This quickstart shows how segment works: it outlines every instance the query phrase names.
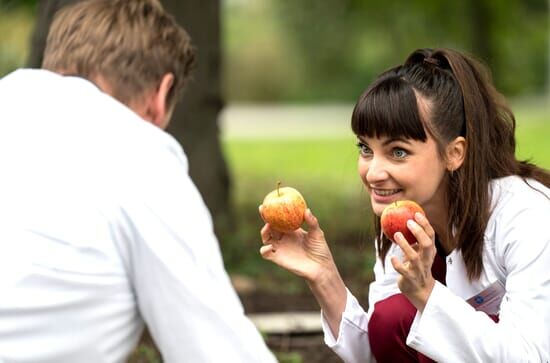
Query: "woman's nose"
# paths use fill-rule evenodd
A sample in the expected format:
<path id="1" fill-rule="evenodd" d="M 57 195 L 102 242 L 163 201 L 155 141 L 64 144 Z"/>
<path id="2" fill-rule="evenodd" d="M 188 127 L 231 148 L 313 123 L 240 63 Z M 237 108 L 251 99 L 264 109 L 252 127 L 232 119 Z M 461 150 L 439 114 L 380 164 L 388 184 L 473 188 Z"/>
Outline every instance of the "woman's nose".
<path id="1" fill-rule="evenodd" d="M 366 173 L 365 177 L 367 182 L 371 184 L 382 181 L 388 178 L 388 173 L 387 169 L 386 164 L 382 159 L 373 157 L 368 164 Z"/>

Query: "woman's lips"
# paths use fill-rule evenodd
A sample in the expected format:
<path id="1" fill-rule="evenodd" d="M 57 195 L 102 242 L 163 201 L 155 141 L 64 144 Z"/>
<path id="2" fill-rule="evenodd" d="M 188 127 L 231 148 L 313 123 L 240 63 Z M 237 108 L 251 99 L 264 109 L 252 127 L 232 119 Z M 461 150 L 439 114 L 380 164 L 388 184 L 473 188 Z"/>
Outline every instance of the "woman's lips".
<path id="1" fill-rule="evenodd" d="M 402 189 L 387 189 L 371 188 L 371 195 L 374 202 L 379 203 L 384 203 L 384 204 L 392 202 L 397 199 L 394 197 L 402 191 Z"/>
<path id="2" fill-rule="evenodd" d="M 379 196 L 389 196 L 397 193 L 401 191 L 401 189 L 372 189 L 373 193 L 374 193 Z"/>

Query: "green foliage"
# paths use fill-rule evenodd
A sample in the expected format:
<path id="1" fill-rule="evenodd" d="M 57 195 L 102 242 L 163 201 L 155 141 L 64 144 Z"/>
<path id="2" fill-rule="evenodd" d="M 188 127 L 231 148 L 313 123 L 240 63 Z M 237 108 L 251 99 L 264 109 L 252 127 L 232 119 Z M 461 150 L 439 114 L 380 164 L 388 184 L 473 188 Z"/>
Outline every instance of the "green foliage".
<path id="1" fill-rule="evenodd" d="M 453 47 L 472 53 L 490 66 L 498 88 L 508 95 L 543 92 L 548 83 L 548 3 L 543 0 L 497 2 L 489 0 L 450 1 L 422 0 L 400 1 L 326 0 L 321 2 L 314 0 L 266 0 L 261 2 L 228 1 L 224 13 L 226 48 L 226 94 L 231 101 L 299 101 L 332 100 L 354 101 L 376 75 L 393 65 L 399 63 L 414 49 L 425 47 Z"/>
<path id="2" fill-rule="evenodd" d="M 502 2 L 487 0 L 450 1 L 424 0 L 399 1 L 327 0 L 321 2 L 314 0 L 268 0 L 260 1 L 222 0 L 223 68 L 225 94 L 229 101 L 294 102 L 327 100 L 353 102 L 376 75 L 400 61 L 415 48 L 448 46 L 471 52 L 486 62 L 491 68 L 497 87 L 508 95 L 540 93 L 548 89 L 549 70 L 549 15 L 548 2 L 544 0 L 513 0 Z M 0 0 L 0 76 L 24 64 L 27 56 L 30 37 L 38 0 Z"/>
<path id="3" fill-rule="evenodd" d="M 536 100 L 532 99 L 522 101 L 514 107 L 517 123 L 516 136 L 517 134 L 517 154 L 519 159 L 526 159 L 538 165 L 550 170 L 550 143 L 548 139 L 550 135 L 550 100 L 546 98 Z"/>
<path id="4" fill-rule="evenodd" d="M 299 353 L 295 352 L 276 352 L 276 356 L 277 360 L 281 363 L 302 363 L 303 361 L 302 357 Z"/>
<path id="5" fill-rule="evenodd" d="M 0 8 L 9 9 L 18 9 L 22 8 L 31 9 L 35 9 L 38 3 L 38 0 L 0 0 Z"/>
<path id="6" fill-rule="evenodd" d="M 141 343 L 137 347 L 129 358 L 127 363 L 162 363 L 162 359 L 158 351 L 153 346 L 146 344 Z"/>
<path id="7" fill-rule="evenodd" d="M 334 205 L 329 199 L 339 200 L 342 205 L 339 209 L 353 208 L 357 203 L 357 194 L 361 193 L 361 185 L 356 173 L 356 157 L 355 142 L 354 137 L 344 139 L 266 140 L 252 140 L 230 141 L 225 144 L 225 150 L 229 160 L 231 169 L 234 175 L 244 177 L 236 177 L 235 182 L 234 197 L 238 205 L 244 205 L 252 201 L 258 206 L 267 192 L 275 189 L 277 181 L 281 181 L 285 185 L 292 186 L 301 191 L 313 212 L 323 218 L 322 214 L 329 211 Z M 349 221 L 336 223 L 335 228 L 345 228 L 346 223 L 352 223 L 353 217 Z M 332 222 L 327 218 L 327 223 Z"/>
<path id="8" fill-rule="evenodd" d="M 0 77 L 25 64 L 30 40 L 30 35 L 34 25 L 33 13 L 31 7 L 23 7 L 15 6 L 9 1 L 2 1 L 0 4 Z"/>
<path id="9" fill-rule="evenodd" d="M 341 260 L 343 266 L 356 266 L 361 263 L 364 256 L 356 252 L 367 248 L 365 241 L 370 232 L 370 219 L 367 199 L 356 171 L 357 153 L 354 136 L 348 138 L 295 140 L 291 139 L 229 140 L 224 142 L 225 151 L 234 179 L 233 197 L 239 224 L 237 235 L 228 236 L 221 241 L 226 265 L 231 271 L 255 277 L 264 288 L 276 287 L 279 291 L 296 292 L 304 289 L 304 285 L 288 273 L 262 260 L 258 252 L 260 245 L 259 231 L 263 224 L 258 212 L 258 207 L 267 193 L 276 188 L 277 181 L 300 190 L 306 199 L 308 206 L 317 217 L 326 234 L 328 242 L 335 245 L 335 258 Z M 338 250 L 337 244 L 344 243 L 353 245 L 353 253 L 348 255 L 346 249 Z"/>

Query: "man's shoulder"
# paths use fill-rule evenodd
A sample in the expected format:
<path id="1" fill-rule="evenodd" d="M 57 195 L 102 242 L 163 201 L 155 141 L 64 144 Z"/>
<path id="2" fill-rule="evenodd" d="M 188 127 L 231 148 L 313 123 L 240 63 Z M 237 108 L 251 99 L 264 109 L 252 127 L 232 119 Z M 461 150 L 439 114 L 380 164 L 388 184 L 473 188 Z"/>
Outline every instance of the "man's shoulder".
<path id="1" fill-rule="evenodd" d="M 19 68 L 0 78 L 0 87 L 3 89 L 9 87 L 17 88 L 27 86 L 33 86 L 32 91 L 37 85 L 45 83 L 50 84 L 63 77 L 59 74 L 48 70 L 35 68 Z"/>
<path id="2" fill-rule="evenodd" d="M 128 107 L 100 89 L 92 82 L 82 77 L 63 75 L 41 69 L 19 69 L 5 76 L 0 82 L 0 94 L 5 95 L 3 99 L 6 104 L 0 112 L 6 122 L 4 126 L 14 139 L 28 138 L 27 130 L 35 130 L 37 142 L 29 143 L 29 147 L 48 153 L 58 150 L 66 155 L 61 158 L 50 158 L 49 163 L 60 163 L 66 159 L 76 160 L 90 170 L 99 172 L 107 168 L 121 168 L 129 174 L 143 172 L 154 169 L 161 171 L 163 166 L 170 167 L 177 163 L 187 165 L 186 157 L 179 143 L 171 135 L 143 119 Z"/>

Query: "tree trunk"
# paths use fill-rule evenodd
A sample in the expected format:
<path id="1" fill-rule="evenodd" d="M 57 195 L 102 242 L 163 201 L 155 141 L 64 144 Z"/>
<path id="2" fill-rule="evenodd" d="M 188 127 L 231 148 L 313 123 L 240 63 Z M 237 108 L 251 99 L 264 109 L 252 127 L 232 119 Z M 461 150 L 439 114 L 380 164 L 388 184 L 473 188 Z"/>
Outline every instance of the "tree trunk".
<path id="1" fill-rule="evenodd" d="M 491 25 L 493 18 L 489 3 L 485 0 L 469 0 L 468 5 L 472 30 L 472 50 L 474 54 L 493 69 L 494 65 L 494 55 L 492 43 Z"/>
<path id="2" fill-rule="evenodd" d="M 192 79 L 184 91 L 183 100 L 177 105 L 168 131 L 175 136 L 185 149 L 190 162 L 190 174 L 200 191 L 213 216 L 217 232 L 221 235 L 232 230 L 233 214 L 230 205 L 230 175 L 222 152 L 219 135 L 218 115 L 223 106 L 221 91 L 221 27 L 220 0 L 162 0 L 165 7 L 188 32 L 197 50 L 197 66 Z"/>
<path id="3" fill-rule="evenodd" d="M 223 104 L 221 95 L 220 66 L 221 51 L 220 38 L 220 0 L 162 0 L 164 6 L 189 33 L 197 50 L 197 66 L 191 80 L 184 91 L 183 101 L 177 105 L 168 131 L 181 143 L 189 160 L 190 175 L 201 193 L 213 217 L 216 231 L 219 235 L 232 230 L 233 214 L 230 205 L 230 175 L 221 148 L 217 118 Z M 48 30 L 55 12 L 63 6 L 80 0 L 45 0 L 39 2 L 36 26 L 32 38 L 28 67 L 41 67 L 44 49 Z"/>
<path id="4" fill-rule="evenodd" d="M 41 67 L 43 58 L 43 53 L 45 49 L 45 45 L 49 27 L 56 12 L 62 7 L 69 4 L 75 3 L 80 0 L 44 0 L 42 1 L 38 1 L 38 8 L 36 16 L 36 21 L 34 31 L 32 35 L 31 42 L 30 53 L 27 62 L 27 67 L 37 68 Z"/>

